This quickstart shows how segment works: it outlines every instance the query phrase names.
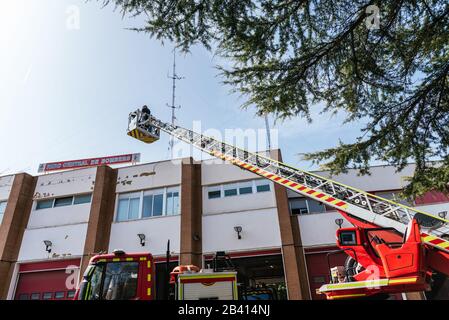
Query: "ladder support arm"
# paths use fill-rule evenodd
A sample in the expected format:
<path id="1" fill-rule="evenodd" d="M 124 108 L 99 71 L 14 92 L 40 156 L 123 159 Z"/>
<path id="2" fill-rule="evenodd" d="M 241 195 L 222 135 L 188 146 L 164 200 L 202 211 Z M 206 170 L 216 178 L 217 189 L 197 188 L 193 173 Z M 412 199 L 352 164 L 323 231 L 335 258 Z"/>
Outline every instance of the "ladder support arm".
<path id="1" fill-rule="evenodd" d="M 166 123 L 150 115 L 150 126 L 157 128 L 215 157 L 219 158 L 245 170 L 270 180 L 306 197 L 322 203 L 335 209 L 346 213 L 368 223 L 383 227 L 392 227 L 402 233 L 406 232 L 407 225 L 416 214 L 427 216 L 438 222 L 438 226 L 422 232 L 422 239 L 425 244 L 437 250 L 446 252 L 449 256 L 449 241 L 444 239 L 449 236 L 448 220 L 437 216 L 357 189 L 307 171 L 301 170 L 257 153 L 250 152 L 203 135 L 182 127 Z"/>

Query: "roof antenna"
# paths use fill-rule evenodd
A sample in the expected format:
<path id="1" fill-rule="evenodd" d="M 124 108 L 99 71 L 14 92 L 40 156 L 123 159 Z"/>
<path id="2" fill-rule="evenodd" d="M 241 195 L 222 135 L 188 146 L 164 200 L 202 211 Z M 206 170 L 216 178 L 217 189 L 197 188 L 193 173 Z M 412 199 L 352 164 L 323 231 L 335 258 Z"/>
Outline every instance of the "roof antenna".
<path id="1" fill-rule="evenodd" d="M 175 103 L 176 81 L 184 79 L 184 77 L 180 76 L 176 73 L 176 45 L 173 50 L 173 68 L 172 75 L 168 75 L 168 78 L 172 79 L 172 98 L 171 105 L 167 104 L 167 108 L 168 107 L 172 109 L 171 116 L 171 123 L 174 127 L 176 118 L 175 113 L 175 109 L 180 109 L 181 107 L 180 105 L 176 106 Z M 170 158 L 173 159 L 173 150 L 174 140 L 173 136 L 171 136 L 169 141 L 169 145 L 168 149 Z"/>
<path id="2" fill-rule="evenodd" d="M 264 113 L 265 122 L 266 130 L 268 145 L 268 150 L 271 151 L 271 138 L 269 122 L 268 117 L 268 113 Z"/>

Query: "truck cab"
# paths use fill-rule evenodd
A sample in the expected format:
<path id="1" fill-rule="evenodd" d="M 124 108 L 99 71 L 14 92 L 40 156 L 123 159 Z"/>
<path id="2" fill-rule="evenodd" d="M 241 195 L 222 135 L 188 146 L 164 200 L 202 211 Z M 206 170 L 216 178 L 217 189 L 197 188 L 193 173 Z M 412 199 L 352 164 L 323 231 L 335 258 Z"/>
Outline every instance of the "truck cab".
<path id="1" fill-rule="evenodd" d="M 431 273 L 426 264 L 424 247 L 420 235 L 420 227 L 416 220 L 412 219 L 407 228 L 407 231 L 402 238 L 393 228 L 363 228 L 359 227 L 349 228 L 342 228 L 337 231 L 337 244 L 340 249 L 328 255 L 328 261 L 331 283 L 322 286 L 316 293 L 325 294 L 328 299 L 338 299 L 372 297 L 376 295 L 418 291 L 426 291 L 430 289 L 429 280 Z M 356 263 L 351 268 L 347 265 L 330 268 L 329 255 L 343 251 L 347 253 Z"/>
<path id="2" fill-rule="evenodd" d="M 73 300 L 153 300 L 154 294 L 153 284 L 154 280 L 154 263 L 153 256 L 149 253 L 126 253 L 122 250 L 114 250 L 113 254 L 100 254 L 91 258 L 80 285 Z M 186 266 L 182 265 L 175 268 L 171 273 L 171 283 L 176 289 L 176 300 L 238 300 L 237 279 L 237 271 L 228 268 L 222 269 L 216 268 L 214 262 L 214 269 L 204 269 L 191 265 Z"/>
<path id="3" fill-rule="evenodd" d="M 153 300 L 153 295 L 152 289 L 154 275 L 153 258 L 150 253 L 134 253 L 128 254 L 121 250 L 116 250 L 111 254 L 103 254 L 92 257 L 86 270 L 79 288 L 75 295 L 74 300 Z"/>

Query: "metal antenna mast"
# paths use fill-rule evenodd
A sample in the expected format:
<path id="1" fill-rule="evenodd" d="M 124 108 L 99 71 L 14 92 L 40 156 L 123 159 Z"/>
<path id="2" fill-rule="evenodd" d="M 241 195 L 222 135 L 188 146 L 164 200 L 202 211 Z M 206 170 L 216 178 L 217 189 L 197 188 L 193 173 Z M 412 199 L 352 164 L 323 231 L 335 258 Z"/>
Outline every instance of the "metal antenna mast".
<path id="1" fill-rule="evenodd" d="M 269 124 L 268 115 L 266 112 L 264 115 L 265 121 L 266 131 L 268 143 L 268 150 L 271 150 L 271 140 L 270 129 Z"/>
<path id="2" fill-rule="evenodd" d="M 171 120 L 171 124 L 174 125 L 176 118 L 175 113 L 175 109 L 180 109 L 181 107 L 180 105 L 176 106 L 175 103 L 176 81 L 179 80 L 184 79 L 184 77 L 178 76 L 176 72 L 176 46 L 173 50 L 173 68 L 172 75 L 169 75 L 168 78 L 172 79 L 172 98 L 171 105 L 166 104 L 168 105 L 167 106 L 172 109 Z M 169 146 L 169 150 L 171 159 L 173 159 L 173 153 L 174 137 L 172 136 L 170 137 Z"/>

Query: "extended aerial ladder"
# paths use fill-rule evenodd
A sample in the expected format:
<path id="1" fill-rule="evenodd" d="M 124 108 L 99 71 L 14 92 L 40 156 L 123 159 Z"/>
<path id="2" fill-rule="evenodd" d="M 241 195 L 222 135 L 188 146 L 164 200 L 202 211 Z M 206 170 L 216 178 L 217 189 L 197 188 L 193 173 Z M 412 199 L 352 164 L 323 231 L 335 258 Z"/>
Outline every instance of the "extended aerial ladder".
<path id="1" fill-rule="evenodd" d="M 250 152 L 229 144 L 182 127 L 161 121 L 149 113 L 138 110 L 129 114 L 128 135 L 147 143 L 153 142 L 159 139 L 160 130 L 213 156 L 224 160 L 238 167 L 272 181 L 306 197 L 320 202 L 337 210 L 350 222 L 355 225 L 367 228 L 388 228 L 396 230 L 400 233 L 406 235 L 407 227 L 412 225 L 413 220 L 426 221 L 427 228 L 420 229 L 421 239 L 426 249 L 426 259 L 430 269 L 449 275 L 449 232 L 448 221 L 445 216 L 439 216 L 368 193 L 307 171 L 301 170 L 257 153 Z"/>

